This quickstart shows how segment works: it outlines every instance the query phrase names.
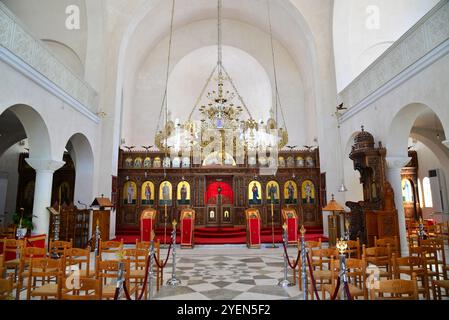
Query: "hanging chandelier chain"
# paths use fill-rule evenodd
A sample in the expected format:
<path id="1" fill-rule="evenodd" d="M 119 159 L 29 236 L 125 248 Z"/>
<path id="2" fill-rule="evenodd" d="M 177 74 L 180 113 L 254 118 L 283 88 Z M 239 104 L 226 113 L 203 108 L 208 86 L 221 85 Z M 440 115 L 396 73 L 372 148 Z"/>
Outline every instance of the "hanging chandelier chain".
<path id="1" fill-rule="evenodd" d="M 270 39 L 272 58 L 273 69 L 275 85 L 275 120 L 277 124 L 278 122 L 278 118 L 279 108 L 281 111 L 281 113 L 285 130 L 288 132 L 285 119 L 284 110 L 283 112 L 279 91 L 277 72 L 276 59 L 276 55 L 274 45 L 273 32 L 272 28 L 271 11 L 270 0 L 267 0 L 268 16 L 269 29 L 270 35 Z"/>
<path id="2" fill-rule="evenodd" d="M 252 115 L 250 111 L 247 106 L 242 97 L 238 91 L 232 79 L 225 68 L 222 65 L 222 70 L 223 70 L 228 80 L 233 88 L 233 89 L 237 95 L 237 96 L 243 107 L 249 115 L 250 119 L 253 119 Z"/>
<path id="3" fill-rule="evenodd" d="M 218 72 L 220 76 L 222 73 L 222 57 L 223 59 L 222 52 L 222 0 L 218 0 L 218 25 L 217 27 L 218 33 Z"/>
<path id="4" fill-rule="evenodd" d="M 212 79 L 212 78 L 216 71 L 218 66 L 216 65 L 211 73 L 202 89 L 201 93 L 200 94 L 196 100 L 195 104 L 189 115 L 188 120 L 190 121 L 192 116 L 193 116 L 194 111 L 197 109 L 202 97 L 207 89 L 208 85 Z"/>
<path id="5" fill-rule="evenodd" d="M 157 125 L 156 134 L 158 133 L 159 129 L 160 122 L 162 117 L 162 113 L 165 106 L 165 125 L 167 125 L 168 121 L 168 110 L 167 97 L 168 85 L 170 69 L 171 55 L 172 46 L 173 32 L 174 18 L 175 4 L 176 0 L 172 0 L 171 16 L 170 27 L 170 31 L 168 47 L 167 65 L 166 72 L 165 85 L 164 94 L 161 106 L 161 108 Z"/>

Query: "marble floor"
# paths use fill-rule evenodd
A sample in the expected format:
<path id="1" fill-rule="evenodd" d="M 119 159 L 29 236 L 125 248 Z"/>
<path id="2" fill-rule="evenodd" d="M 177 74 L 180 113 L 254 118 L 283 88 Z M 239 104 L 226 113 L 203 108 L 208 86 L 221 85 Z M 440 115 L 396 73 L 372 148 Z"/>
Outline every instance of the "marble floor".
<path id="1" fill-rule="evenodd" d="M 254 249 L 248 249 L 244 246 L 209 246 L 186 250 L 177 250 L 178 257 L 176 266 L 177 276 L 182 284 L 174 288 L 166 285 L 166 281 L 171 277 L 172 266 L 168 264 L 165 273 L 164 286 L 155 295 L 155 299 L 194 300 L 263 300 L 302 299 L 302 295 L 297 286 L 283 288 L 277 285 L 279 281 L 283 279 L 283 251 L 282 247 L 275 249 L 268 248 Z M 296 249 L 288 249 L 292 259 L 297 257 Z M 291 268 L 288 273 L 290 282 L 292 280 Z"/>

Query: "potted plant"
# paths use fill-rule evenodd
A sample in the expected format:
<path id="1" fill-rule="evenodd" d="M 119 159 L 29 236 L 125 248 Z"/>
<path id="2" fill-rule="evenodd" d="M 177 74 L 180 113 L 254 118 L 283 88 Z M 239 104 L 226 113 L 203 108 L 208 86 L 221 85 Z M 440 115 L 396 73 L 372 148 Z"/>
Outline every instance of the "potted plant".
<path id="1" fill-rule="evenodd" d="M 33 230 L 34 228 L 32 221 L 32 215 L 24 215 L 24 210 L 22 207 L 20 210 L 20 214 L 16 213 L 13 216 L 13 223 L 16 225 L 17 229 L 16 234 L 18 238 L 22 238 L 26 236 L 27 235 L 29 231 Z"/>

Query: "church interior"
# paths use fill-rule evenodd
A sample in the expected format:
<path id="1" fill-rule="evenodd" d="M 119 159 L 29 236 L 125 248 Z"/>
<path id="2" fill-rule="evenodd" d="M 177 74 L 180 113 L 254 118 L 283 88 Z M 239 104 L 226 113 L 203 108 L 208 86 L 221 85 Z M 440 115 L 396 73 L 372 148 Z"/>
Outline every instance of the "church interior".
<path id="1" fill-rule="evenodd" d="M 449 300 L 449 138 L 449 0 L 63 0 L 0 0 L 0 251 L 0 300 Z"/>

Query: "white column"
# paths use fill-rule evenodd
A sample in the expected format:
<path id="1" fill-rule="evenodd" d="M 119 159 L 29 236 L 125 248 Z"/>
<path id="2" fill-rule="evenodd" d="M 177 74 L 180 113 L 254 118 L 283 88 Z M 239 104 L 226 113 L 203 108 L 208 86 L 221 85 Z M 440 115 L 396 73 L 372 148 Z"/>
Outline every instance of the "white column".
<path id="1" fill-rule="evenodd" d="M 408 163 L 410 162 L 411 158 L 409 157 L 387 157 L 386 160 L 388 170 L 387 171 L 387 177 L 390 184 L 394 192 L 394 200 L 395 204 L 398 214 L 398 222 L 401 253 L 402 256 L 408 256 L 409 254 L 408 243 L 406 231 L 406 226 L 405 213 L 403 205 L 402 190 L 401 169 Z"/>
<path id="2" fill-rule="evenodd" d="M 66 162 L 55 160 L 33 159 L 26 159 L 27 163 L 36 171 L 35 190 L 34 194 L 33 213 L 33 223 L 34 227 L 33 234 L 39 235 L 46 234 L 48 241 L 49 225 L 49 213 L 47 208 L 51 206 L 51 201 L 53 177 L 54 172 L 63 166 Z"/>

